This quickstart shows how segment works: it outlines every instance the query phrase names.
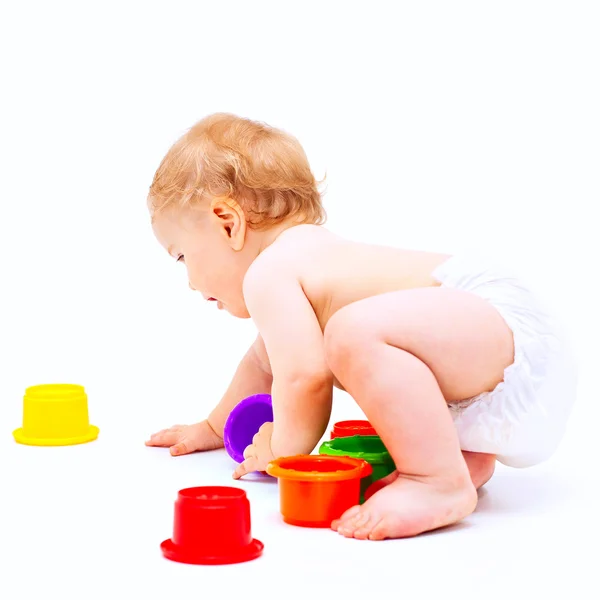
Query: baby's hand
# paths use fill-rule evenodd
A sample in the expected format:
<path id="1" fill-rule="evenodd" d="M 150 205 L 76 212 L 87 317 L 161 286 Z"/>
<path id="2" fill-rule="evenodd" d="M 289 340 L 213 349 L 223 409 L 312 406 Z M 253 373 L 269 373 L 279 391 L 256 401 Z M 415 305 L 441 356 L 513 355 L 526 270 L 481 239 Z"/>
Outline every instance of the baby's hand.
<path id="1" fill-rule="evenodd" d="M 206 420 L 199 423 L 191 425 L 177 425 L 154 434 L 150 438 L 146 443 L 147 446 L 169 447 L 171 455 L 175 456 L 188 454 L 198 451 L 204 451 L 222 448 L 224 444 L 222 438 L 218 436 Z"/>
<path id="2" fill-rule="evenodd" d="M 267 422 L 261 426 L 258 432 L 254 437 L 251 445 L 246 448 L 244 452 L 244 461 L 237 468 L 233 474 L 233 479 L 238 479 L 248 473 L 255 471 L 265 471 L 268 464 L 275 458 L 271 450 L 271 439 L 273 428 L 273 422 Z"/>

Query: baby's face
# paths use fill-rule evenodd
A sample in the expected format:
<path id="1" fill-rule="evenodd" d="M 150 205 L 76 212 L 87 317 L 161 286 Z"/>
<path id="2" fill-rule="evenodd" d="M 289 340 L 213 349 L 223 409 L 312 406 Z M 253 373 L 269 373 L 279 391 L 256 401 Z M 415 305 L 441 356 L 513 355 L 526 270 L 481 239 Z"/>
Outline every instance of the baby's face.
<path id="1" fill-rule="evenodd" d="M 247 256 L 247 252 L 234 250 L 229 242 L 220 222 L 209 214 L 182 210 L 166 210 L 155 217 L 152 225 L 155 236 L 159 242 L 177 262 L 186 266 L 190 288 L 201 293 L 206 300 L 215 302 L 219 309 L 224 309 L 238 318 L 249 318 L 242 291 L 243 279 L 253 257 Z"/>

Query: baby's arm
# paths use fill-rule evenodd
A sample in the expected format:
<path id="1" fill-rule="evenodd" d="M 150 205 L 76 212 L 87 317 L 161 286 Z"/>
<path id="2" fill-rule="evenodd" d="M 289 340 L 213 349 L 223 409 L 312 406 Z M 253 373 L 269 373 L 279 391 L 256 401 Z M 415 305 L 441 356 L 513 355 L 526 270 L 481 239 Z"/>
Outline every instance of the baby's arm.
<path id="1" fill-rule="evenodd" d="M 311 453 L 325 431 L 330 417 L 332 401 L 333 377 L 326 363 L 323 345 L 323 336 L 319 322 L 294 270 L 293 261 L 284 255 L 264 256 L 249 269 L 244 284 L 244 292 L 247 308 L 262 336 L 269 359 L 273 378 L 272 393 L 274 421 L 271 443 L 271 451 L 275 457 Z"/>
<path id="2" fill-rule="evenodd" d="M 208 421 L 214 431 L 222 438 L 226 421 L 230 413 L 237 404 L 246 397 L 257 394 L 270 394 L 273 379 L 268 366 L 262 359 L 264 352 L 264 343 L 259 335 L 240 363 L 232 380 L 225 394 L 209 416 Z"/>
<path id="3" fill-rule="evenodd" d="M 272 378 L 268 364 L 264 359 L 265 355 L 264 344 L 259 336 L 241 361 L 229 386 L 224 395 L 206 420 L 192 425 L 177 425 L 154 434 L 145 444 L 151 446 L 169 447 L 172 455 L 176 456 L 223 447 L 223 432 L 225 424 L 230 412 L 239 401 L 248 396 L 261 393 L 271 393 Z"/>

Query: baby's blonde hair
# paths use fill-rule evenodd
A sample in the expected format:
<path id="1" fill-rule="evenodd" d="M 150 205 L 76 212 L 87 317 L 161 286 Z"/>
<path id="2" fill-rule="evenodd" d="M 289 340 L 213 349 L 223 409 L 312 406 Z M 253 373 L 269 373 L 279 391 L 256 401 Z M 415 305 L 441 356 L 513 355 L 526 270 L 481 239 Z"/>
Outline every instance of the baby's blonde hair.
<path id="1" fill-rule="evenodd" d="M 149 193 L 149 204 L 154 215 L 168 207 L 194 206 L 208 198 L 233 198 L 243 209 L 250 225 L 257 229 L 262 229 L 291 218 L 301 223 L 322 224 L 326 218 L 317 184 L 302 146 L 294 137 L 268 125 L 229 114 L 217 113 L 200 120 L 170 148 L 155 174 Z"/>

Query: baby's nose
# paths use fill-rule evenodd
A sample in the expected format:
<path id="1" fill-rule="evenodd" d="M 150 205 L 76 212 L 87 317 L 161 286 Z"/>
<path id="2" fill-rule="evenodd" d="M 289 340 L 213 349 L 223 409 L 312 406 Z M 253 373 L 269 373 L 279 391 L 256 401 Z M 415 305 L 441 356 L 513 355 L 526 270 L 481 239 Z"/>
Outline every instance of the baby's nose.
<path id="1" fill-rule="evenodd" d="M 191 283 L 192 282 L 188 282 L 188 284 L 189 288 L 193 291 L 195 291 L 195 289 Z"/>

